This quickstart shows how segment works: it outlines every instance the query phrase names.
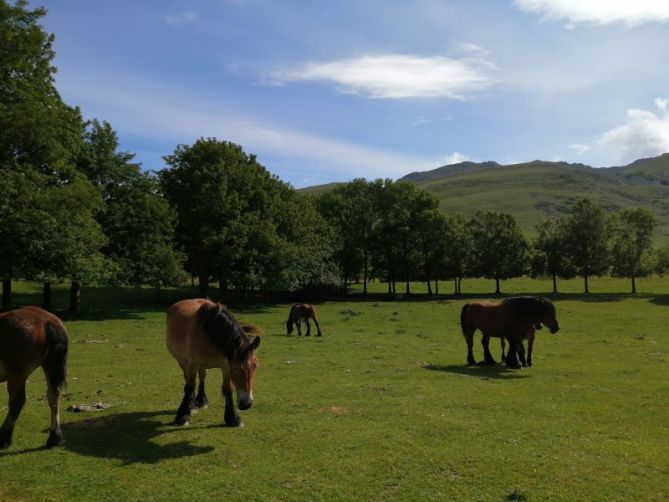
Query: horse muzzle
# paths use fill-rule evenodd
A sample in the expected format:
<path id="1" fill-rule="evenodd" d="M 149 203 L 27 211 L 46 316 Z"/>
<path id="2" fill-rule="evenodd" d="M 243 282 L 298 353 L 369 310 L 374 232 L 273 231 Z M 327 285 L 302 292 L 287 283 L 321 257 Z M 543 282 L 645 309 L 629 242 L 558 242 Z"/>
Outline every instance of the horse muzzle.
<path id="1" fill-rule="evenodd" d="M 251 400 L 246 400 L 244 401 L 238 401 L 238 408 L 241 410 L 246 410 L 250 409 L 253 403 L 253 401 Z"/>
<path id="2" fill-rule="evenodd" d="M 253 401 L 253 393 L 239 392 L 238 389 L 237 396 L 237 402 L 239 410 L 246 410 L 252 407 Z"/>
<path id="3" fill-rule="evenodd" d="M 549 328 L 551 334 L 554 334 L 558 332 L 560 328 L 559 325 L 556 325 Z"/>

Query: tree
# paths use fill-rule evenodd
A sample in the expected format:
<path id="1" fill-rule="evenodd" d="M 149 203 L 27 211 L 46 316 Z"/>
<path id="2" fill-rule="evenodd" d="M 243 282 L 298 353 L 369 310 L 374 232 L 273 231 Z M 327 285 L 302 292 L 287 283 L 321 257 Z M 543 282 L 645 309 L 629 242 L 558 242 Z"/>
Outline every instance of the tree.
<path id="1" fill-rule="evenodd" d="M 569 258 L 575 267 L 576 273 L 584 278 L 584 292 L 589 294 L 589 287 L 588 280 L 590 276 L 604 275 L 607 271 L 609 263 L 609 223 L 604 211 L 600 206 L 588 199 L 583 199 L 576 203 L 565 223 L 565 230 L 566 244 Z"/>
<path id="2" fill-rule="evenodd" d="M 174 235 L 176 223 L 176 213 L 161 195 L 157 179 L 153 175 L 141 172 L 140 165 L 132 162 L 134 155 L 127 152 L 118 152 L 118 136 L 109 123 L 93 120 L 87 127 L 84 146 L 78 160 L 78 167 L 99 190 L 105 205 L 96 213 L 96 219 L 100 224 L 108 242 L 103 249 L 109 269 L 108 277 L 116 283 L 138 286 L 144 283 L 153 286 L 157 291 L 164 285 L 176 285 L 186 280 L 183 268 L 184 256 L 175 249 Z"/>
<path id="3" fill-rule="evenodd" d="M 35 241 L 37 235 L 44 240 L 58 236 L 45 234 L 45 228 L 39 216 L 41 208 L 33 203 L 35 198 L 42 190 L 63 187 L 75 181 L 76 175 L 73 162 L 81 143 L 82 121 L 78 110 L 63 103 L 53 84 L 53 76 L 57 69 L 51 64 L 54 57 L 52 48 L 53 36 L 43 31 L 38 21 L 47 12 L 43 9 L 28 10 L 26 1 L 20 0 L 13 6 L 4 0 L 0 0 L 0 174 L 4 182 L 0 185 L 0 201 L 3 201 L 0 221 L 3 225 L 2 254 L 8 259 L 0 259 L 0 272 L 3 282 L 3 307 L 7 308 L 10 303 L 12 279 L 36 274 L 33 264 L 33 253 L 42 245 Z"/>
<path id="4" fill-rule="evenodd" d="M 473 245 L 471 229 L 468 220 L 461 214 L 456 214 L 446 217 L 444 232 L 442 238 L 445 249 L 444 258 L 444 262 L 442 268 L 445 279 L 452 279 L 454 282 L 454 294 L 461 295 L 461 282 L 471 267 L 470 265 L 473 254 Z"/>
<path id="5" fill-rule="evenodd" d="M 536 226 L 537 236 L 533 243 L 533 250 L 531 272 L 533 277 L 546 275 L 551 275 L 554 295 L 558 292 L 557 287 L 557 277 L 570 278 L 574 276 L 575 272 L 573 264 L 569 260 L 569 254 L 567 248 L 566 229 L 563 221 L 554 219 L 547 219 Z"/>
<path id="6" fill-rule="evenodd" d="M 474 274 L 495 280 L 496 287 L 495 293 L 500 295 L 500 280 L 518 276 L 523 274 L 527 267 L 528 244 L 515 219 L 510 214 L 478 211 L 470 222 L 473 245 L 473 255 L 472 268 Z"/>
<path id="7" fill-rule="evenodd" d="M 618 212 L 614 220 L 612 245 L 611 250 L 612 273 L 618 277 L 630 277 L 632 293 L 636 293 L 636 278 L 650 275 L 653 271 L 653 252 L 652 243 L 653 233 L 657 225 L 657 220 L 651 212 L 645 208 L 638 207 L 624 209 Z"/>

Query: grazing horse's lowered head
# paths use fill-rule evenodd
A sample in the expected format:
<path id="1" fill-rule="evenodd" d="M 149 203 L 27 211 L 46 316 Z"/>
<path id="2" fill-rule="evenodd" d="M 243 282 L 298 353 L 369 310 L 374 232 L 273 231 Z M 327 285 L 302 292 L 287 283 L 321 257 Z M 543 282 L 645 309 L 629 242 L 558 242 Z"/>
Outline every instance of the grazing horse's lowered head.
<path id="1" fill-rule="evenodd" d="M 533 325 L 537 330 L 542 328 L 543 324 L 547 326 L 552 334 L 558 333 L 560 327 L 556 315 L 556 310 L 554 305 L 549 299 L 542 297 L 521 296 L 519 297 L 512 297 L 506 299 L 502 302 L 508 304 L 517 315 L 526 317 Z"/>
<path id="2" fill-rule="evenodd" d="M 198 311 L 198 320 L 210 342 L 224 354 L 228 361 L 230 369 L 230 378 L 236 390 L 238 407 L 242 410 L 248 410 L 253 405 L 253 386 L 255 378 L 255 373 L 258 363 L 256 355 L 256 351 L 260 343 L 260 335 L 251 339 L 246 335 L 257 333 L 258 329 L 254 326 L 240 324 L 226 307 L 220 303 L 213 306 L 206 306 Z"/>

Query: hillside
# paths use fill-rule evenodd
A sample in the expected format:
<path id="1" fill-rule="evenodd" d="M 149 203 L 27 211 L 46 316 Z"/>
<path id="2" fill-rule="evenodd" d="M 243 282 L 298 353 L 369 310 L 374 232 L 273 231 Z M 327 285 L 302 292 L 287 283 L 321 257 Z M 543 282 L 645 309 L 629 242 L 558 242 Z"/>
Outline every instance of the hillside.
<path id="1" fill-rule="evenodd" d="M 659 157 L 639 160 L 625 166 L 609 168 L 594 168 L 580 164 L 538 161 L 509 165 L 500 165 L 494 162 L 478 163 L 465 162 L 420 173 L 412 173 L 402 178 L 401 181 L 409 181 L 437 195 L 445 212 L 461 212 L 469 216 L 480 210 L 508 212 L 514 215 L 523 229 L 529 234 L 533 234 L 535 225 L 547 216 L 564 216 L 575 201 L 585 197 L 593 199 L 611 211 L 631 206 L 641 206 L 650 209 L 659 219 L 658 242 L 664 243 L 669 241 L 669 153 Z"/>

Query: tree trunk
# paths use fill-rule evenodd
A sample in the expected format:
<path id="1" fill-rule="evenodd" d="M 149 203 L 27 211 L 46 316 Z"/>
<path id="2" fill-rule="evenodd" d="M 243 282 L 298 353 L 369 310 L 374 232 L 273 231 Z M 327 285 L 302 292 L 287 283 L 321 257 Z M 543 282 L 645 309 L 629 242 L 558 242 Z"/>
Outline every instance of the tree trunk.
<path id="1" fill-rule="evenodd" d="M 557 278 L 555 273 L 552 274 L 553 289 L 553 293 L 556 294 L 557 294 L 558 290 L 557 289 Z"/>
<path id="2" fill-rule="evenodd" d="M 222 301 L 225 297 L 228 290 L 228 285 L 226 280 L 221 278 L 220 280 L 219 278 L 219 296 Z"/>
<path id="3" fill-rule="evenodd" d="M 500 281 L 498 276 L 496 276 L 495 279 L 496 287 L 495 294 L 501 294 L 500 285 Z"/>
<path id="4" fill-rule="evenodd" d="M 11 279 L 3 279 L 2 284 L 2 310 L 6 310 L 10 308 L 11 304 Z"/>
<path id="5" fill-rule="evenodd" d="M 364 258 L 363 279 L 363 295 L 367 295 L 368 270 L 368 254 L 367 249 L 365 249 L 364 254 Z"/>
<path id="6" fill-rule="evenodd" d="M 634 295 L 637 291 L 636 290 L 636 285 L 635 276 L 632 276 L 632 292 Z"/>
<path id="7" fill-rule="evenodd" d="M 435 293 L 438 297 L 439 293 L 439 286 L 438 279 L 435 279 Z"/>
<path id="8" fill-rule="evenodd" d="M 392 294 L 392 283 L 390 279 L 388 279 L 388 294 Z"/>
<path id="9" fill-rule="evenodd" d="M 209 286 L 209 280 L 208 276 L 203 275 L 199 275 L 201 276 L 198 276 L 199 284 L 199 292 L 201 297 L 207 297 L 207 294 Z"/>
<path id="10" fill-rule="evenodd" d="M 433 292 L 432 293 L 431 281 L 428 276 L 427 281 L 427 285 L 428 293 L 426 293 L 430 296 L 432 296 Z"/>
<path id="11" fill-rule="evenodd" d="M 588 279 L 588 275 L 586 274 L 584 274 L 584 291 L 587 295 L 589 292 Z"/>
<path id="12" fill-rule="evenodd" d="M 458 279 L 456 276 L 454 279 L 454 295 L 456 295 L 457 296 L 459 292 L 458 291 Z"/>
<path id="13" fill-rule="evenodd" d="M 410 283 L 408 279 L 406 279 L 406 295 L 410 295 Z"/>
<path id="14" fill-rule="evenodd" d="M 461 287 L 462 278 L 461 277 L 457 277 L 457 295 L 461 295 L 462 294 Z"/>
<path id="15" fill-rule="evenodd" d="M 80 302 L 81 288 L 80 283 L 76 281 L 72 281 L 70 291 L 70 303 L 69 310 L 71 313 L 80 314 Z"/>
<path id="16" fill-rule="evenodd" d="M 50 281 L 45 281 L 43 284 L 43 308 L 46 310 L 50 310 L 51 306 L 51 285 Z"/>

